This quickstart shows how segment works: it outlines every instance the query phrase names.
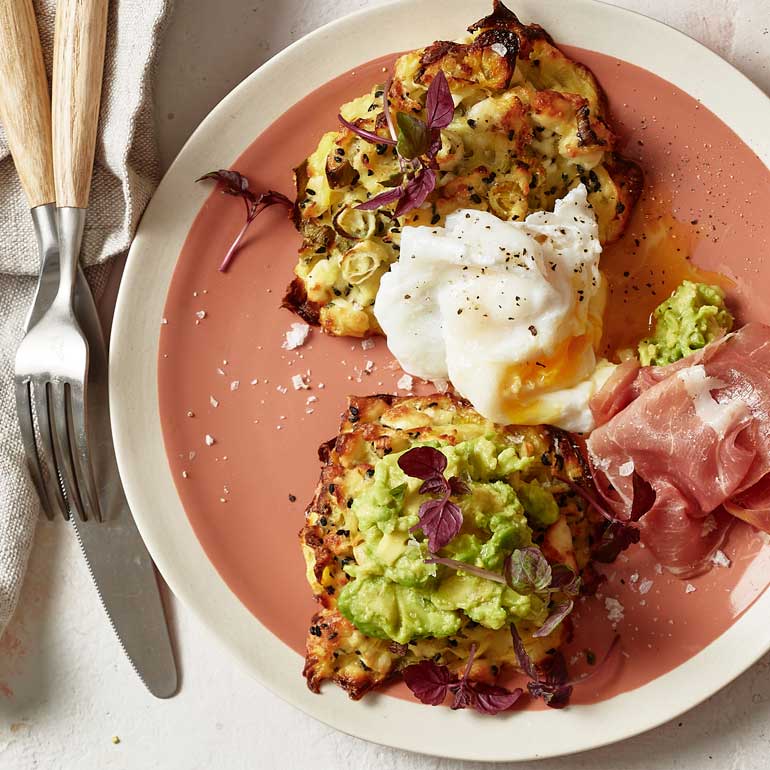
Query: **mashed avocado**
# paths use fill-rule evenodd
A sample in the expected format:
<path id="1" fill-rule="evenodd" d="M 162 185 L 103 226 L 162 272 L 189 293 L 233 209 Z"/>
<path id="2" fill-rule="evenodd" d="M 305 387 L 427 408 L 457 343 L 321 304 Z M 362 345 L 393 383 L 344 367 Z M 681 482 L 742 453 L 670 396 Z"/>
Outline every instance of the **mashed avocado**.
<path id="1" fill-rule="evenodd" d="M 685 281 L 653 312 L 654 326 L 653 335 L 639 343 L 639 355 L 642 365 L 663 365 L 672 363 L 700 349 L 722 334 L 732 329 L 734 318 L 724 305 L 724 291 L 719 286 Z"/>
<path id="2" fill-rule="evenodd" d="M 429 496 L 418 493 L 422 482 L 405 474 L 397 465 L 400 454 L 394 453 L 379 459 L 361 494 L 352 502 L 351 513 L 357 521 L 359 541 L 353 550 L 355 561 L 344 568 L 350 579 L 338 596 L 338 610 L 365 634 L 402 643 L 429 636 L 446 637 L 456 633 L 464 621 L 463 615 L 487 628 L 498 629 L 515 620 L 542 623 L 547 615 L 548 600 L 534 594 L 522 596 L 505 585 L 424 561 L 429 555 L 422 531 L 409 532 L 418 522 L 418 508 Z M 517 475 L 534 461 L 494 437 L 479 437 L 452 445 L 432 444 L 447 457 L 446 477 L 459 476 L 467 483 L 470 493 L 453 498 L 462 509 L 464 521 L 461 532 L 439 554 L 493 571 L 501 571 L 506 557 L 512 550 L 532 545 L 532 528 L 544 528 L 557 519 L 560 512 L 551 492 L 537 484 L 520 481 Z"/>

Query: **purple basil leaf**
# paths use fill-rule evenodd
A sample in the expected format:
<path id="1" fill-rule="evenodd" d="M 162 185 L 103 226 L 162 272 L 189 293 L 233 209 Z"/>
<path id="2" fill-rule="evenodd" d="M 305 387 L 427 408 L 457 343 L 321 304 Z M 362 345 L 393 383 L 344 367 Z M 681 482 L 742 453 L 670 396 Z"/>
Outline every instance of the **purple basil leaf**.
<path id="1" fill-rule="evenodd" d="M 284 205 L 292 212 L 295 204 L 286 196 L 271 189 L 257 196 L 249 189 L 248 179 L 237 171 L 224 169 L 205 174 L 195 181 L 215 180 L 224 194 L 240 197 L 246 206 L 246 221 L 230 246 L 218 270 L 225 273 L 231 263 L 247 230 L 256 217 L 265 209 L 274 205 Z"/>
<path id="2" fill-rule="evenodd" d="M 474 708 L 478 711 L 485 714 L 494 715 L 500 712 L 508 709 L 519 699 L 523 692 L 522 688 L 517 688 L 511 691 L 501 686 L 497 685 L 488 684 L 484 682 L 474 682 L 473 687 L 475 695 Z"/>
<path id="3" fill-rule="evenodd" d="M 563 655 L 560 651 L 555 651 L 541 666 L 544 675 L 542 680 L 549 685 L 560 686 L 569 684 L 569 678 L 566 661 Z"/>
<path id="4" fill-rule="evenodd" d="M 520 667 L 525 674 L 531 679 L 537 681 L 538 675 L 535 667 L 527 652 L 522 640 L 514 624 L 510 627 L 514 650 Z"/>
<path id="5" fill-rule="evenodd" d="M 430 143 L 426 154 L 431 160 L 435 162 L 435 158 L 442 146 L 442 139 L 440 130 L 436 129 L 432 129 L 430 135 Z"/>
<path id="6" fill-rule="evenodd" d="M 197 182 L 208 180 L 213 180 L 219 183 L 220 189 L 223 193 L 235 196 L 240 196 L 249 201 L 256 201 L 255 196 L 249 189 L 249 183 L 247 178 L 235 170 L 223 169 L 209 172 L 195 180 Z"/>
<path id="7" fill-rule="evenodd" d="M 594 560 L 601 563 L 613 563 L 620 553 L 640 540 L 640 530 L 636 527 L 620 521 L 612 521 L 605 529 L 599 542 L 593 546 L 591 553 Z"/>
<path id="8" fill-rule="evenodd" d="M 394 213 L 397 218 L 411 210 L 420 207 L 435 187 L 436 177 L 435 172 L 429 168 L 423 168 L 406 186 L 404 190 L 404 194 L 399 201 Z"/>
<path id="9" fill-rule="evenodd" d="M 556 564 L 551 566 L 552 574 L 550 588 L 553 591 L 559 591 L 570 597 L 577 597 L 580 592 L 582 582 L 580 576 L 573 571 L 570 567 L 565 564 Z"/>
<path id="10" fill-rule="evenodd" d="M 355 208 L 359 210 L 374 210 L 400 199 L 404 193 L 402 187 L 397 187 L 389 189 L 366 201 L 357 205 Z"/>
<path id="11" fill-rule="evenodd" d="M 426 97 L 426 116 L 427 126 L 432 129 L 439 129 L 444 128 L 450 124 L 453 118 L 455 108 L 450 89 L 443 70 L 438 70 L 428 89 Z"/>
<path id="12" fill-rule="evenodd" d="M 463 480 L 456 476 L 454 476 L 449 479 L 449 486 L 451 494 L 459 496 L 470 494 L 470 488 Z"/>
<path id="13" fill-rule="evenodd" d="M 445 498 L 426 501 L 421 505 L 418 512 L 420 520 L 411 531 L 422 529 L 428 539 L 428 548 L 431 553 L 435 553 L 448 544 L 459 532 L 462 526 L 463 518 L 462 512 L 456 504 Z"/>
<path id="14" fill-rule="evenodd" d="M 340 114 L 338 114 L 338 119 L 342 125 L 361 138 L 372 143 L 379 144 L 383 144 L 393 146 L 397 144 L 393 139 L 381 137 L 374 132 L 361 128 L 348 121 Z"/>
<path id="15" fill-rule="evenodd" d="M 426 563 L 433 564 L 431 563 L 440 564 L 459 571 L 463 571 L 475 576 L 491 580 L 505 585 L 505 578 L 501 574 L 460 561 L 454 559 L 436 556 L 432 556 L 424 560 Z"/>
<path id="16" fill-rule="evenodd" d="M 416 697 L 423 703 L 436 706 L 441 704 L 449 691 L 449 686 L 454 680 L 447 666 L 439 666 L 431 660 L 424 660 L 403 670 L 403 677 L 406 684 Z"/>
<path id="17" fill-rule="evenodd" d="M 437 475 L 429 478 L 424 481 L 419 490 L 419 493 L 424 494 L 439 494 L 443 496 L 448 496 L 450 491 L 450 486 L 449 484 L 443 475 Z"/>
<path id="18" fill-rule="evenodd" d="M 429 133 L 428 128 L 422 120 L 406 113 L 399 112 L 396 116 L 398 127 L 398 141 L 396 146 L 397 152 L 402 158 L 413 160 L 426 153 L 429 146 Z"/>
<path id="19" fill-rule="evenodd" d="M 551 613 L 540 628 L 531 635 L 536 638 L 541 638 L 549 635 L 572 611 L 574 604 L 572 600 L 558 603 L 554 605 Z"/>
<path id="20" fill-rule="evenodd" d="M 437 475 L 442 475 L 447 466 L 447 457 L 437 449 L 427 446 L 419 446 L 411 449 L 403 453 L 398 460 L 398 465 L 405 474 L 411 477 L 427 480 Z"/>
<path id="21" fill-rule="evenodd" d="M 514 550 L 506 560 L 504 565 L 506 578 L 509 586 L 518 593 L 525 595 L 543 592 L 550 586 L 552 574 L 550 565 L 538 548 L 532 546 L 521 549 Z"/>
<path id="22" fill-rule="evenodd" d="M 532 696 L 541 698 L 549 708 L 560 709 L 566 707 L 569 703 L 572 692 L 572 685 L 550 685 L 540 682 L 528 682 L 528 690 Z"/>
<path id="23" fill-rule="evenodd" d="M 452 710 L 462 709 L 475 706 L 475 692 L 471 682 L 464 679 L 459 683 L 451 687 L 454 696 L 451 706 Z"/>

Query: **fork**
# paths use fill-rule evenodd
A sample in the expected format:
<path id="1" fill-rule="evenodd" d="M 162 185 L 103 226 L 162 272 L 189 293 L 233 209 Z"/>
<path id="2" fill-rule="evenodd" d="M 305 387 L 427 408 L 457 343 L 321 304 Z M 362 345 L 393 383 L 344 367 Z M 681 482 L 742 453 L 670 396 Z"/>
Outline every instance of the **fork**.
<path id="1" fill-rule="evenodd" d="M 60 0 L 57 6 L 53 82 L 53 177 L 58 219 L 58 287 L 54 299 L 38 321 L 32 324 L 16 352 L 15 385 L 21 431 L 31 475 L 49 519 L 53 517 L 54 503 L 67 520 L 74 511 L 81 520 L 102 519 L 89 449 L 86 405 L 89 358 L 88 344 L 73 309 L 73 297 L 88 200 L 95 146 L 105 47 L 107 0 Z M 17 23 L 24 20 L 26 32 L 20 42 L 40 52 L 30 0 L 1 0 L 4 7 L 16 5 Z M 18 169 L 20 156 L 28 158 L 31 146 L 44 140 L 20 133 L 11 147 Z M 36 199 L 30 198 L 35 223 L 45 235 L 44 215 L 38 213 Z M 36 74 L 36 108 L 44 115 L 40 92 L 46 90 Z M 23 109 L 28 95 L 22 91 L 18 96 Z M 34 127 L 44 127 L 44 116 Z"/>

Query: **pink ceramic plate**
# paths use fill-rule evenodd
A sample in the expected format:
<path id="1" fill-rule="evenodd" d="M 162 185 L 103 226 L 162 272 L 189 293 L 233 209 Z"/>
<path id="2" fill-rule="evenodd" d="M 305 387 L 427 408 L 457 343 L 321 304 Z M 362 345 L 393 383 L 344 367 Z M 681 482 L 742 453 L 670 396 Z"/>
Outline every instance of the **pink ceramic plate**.
<path id="1" fill-rule="evenodd" d="M 273 188 L 292 194 L 290 170 L 313 149 L 321 133 L 334 127 L 338 105 L 382 80 L 395 51 L 458 35 L 466 24 L 488 11 L 488 2 L 443 2 L 440 18 L 423 3 L 405 2 L 351 16 L 311 35 L 265 65 L 218 106 L 188 143 L 159 188 L 133 246 L 118 305 L 112 354 L 112 405 L 120 467 L 137 521 L 166 580 L 258 677 L 291 702 L 338 728 L 381 743 L 460 758 L 522 759 L 581 750 L 637 733 L 676 715 L 724 685 L 770 646 L 762 621 L 770 601 L 763 591 L 770 579 L 770 549 L 749 527 L 736 528 L 726 551 L 732 566 L 716 568 L 688 585 L 659 573 L 645 549 L 634 549 L 609 568 L 604 594 L 576 611 L 575 657 L 588 646 L 599 651 L 618 626 L 627 656 L 610 673 L 577 690 L 573 708 L 563 712 L 526 712 L 495 719 L 425 707 L 383 695 L 355 705 L 332 687 L 317 697 L 304 690 L 300 655 L 313 605 L 296 536 L 319 473 L 316 446 L 336 432 L 347 393 L 395 392 L 399 375 L 382 339 L 366 350 L 357 341 L 314 334 L 295 352 L 281 349 L 285 331 L 296 318 L 278 306 L 294 264 L 298 237 L 277 209 L 261 215 L 229 274 L 217 273 L 219 259 L 241 223 L 242 209 L 237 202 L 194 186 L 193 179 L 212 168 L 232 166 L 249 176 L 255 189 Z M 691 251 L 695 264 L 731 278 L 731 296 L 743 319 L 770 320 L 766 303 L 768 276 L 759 272 L 770 245 L 770 147 L 758 128 L 770 119 L 768 99 L 729 66 L 687 38 L 648 19 L 592 2 L 514 4 L 523 19 L 540 23 L 594 71 L 607 92 L 626 155 L 639 160 L 647 175 L 647 190 L 626 238 L 602 257 L 621 296 L 624 261 L 651 228 L 666 224 L 662 249 Z M 649 272 L 648 304 L 691 268 L 683 261 L 663 279 L 651 253 L 636 253 L 634 278 Z M 619 339 L 624 310 L 620 302 L 608 319 L 609 333 Z M 305 374 L 311 390 L 294 390 L 291 379 Z M 426 727 L 417 736 L 407 726 L 418 715 Z M 584 727 L 594 719 L 602 723 L 601 733 Z M 719 654 L 726 648 L 743 650 L 742 656 Z M 646 42 L 655 36 L 654 59 Z M 517 742 L 508 738 L 515 721 Z M 376 38 L 361 31 L 378 29 Z"/>

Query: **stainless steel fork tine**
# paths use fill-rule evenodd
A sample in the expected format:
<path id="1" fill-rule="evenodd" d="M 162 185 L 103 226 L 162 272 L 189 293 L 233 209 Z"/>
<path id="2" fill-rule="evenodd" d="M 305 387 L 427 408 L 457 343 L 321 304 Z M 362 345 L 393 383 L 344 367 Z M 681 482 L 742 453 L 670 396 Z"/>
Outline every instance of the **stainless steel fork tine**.
<path id="1" fill-rule="evenodd" d="M 68 385 L 69 396 L 68 403 L 68 415 L 70 444 L 74 461 L 80 467 L 77 474 L 78 488 L 81 501 L 88 517 L 93 520 L 98 521 L 102 519 L 90 451 L 86 417 L 87 391 L 87 384 L 81 387 L 79 383 L 73 382 Z"/>
<path id="2" fill-rule="evenodd" d="M 41 466 L 47 473 L 47 483 L 48 499 L 56 499 L 63 517 L 69 521 L 70 509 L 61 487 L 61 480 L 58 476 L 58 464 L 52 439 L 53 427 L 49 409 L 47 384 L 39 380 L 32 380 L 30 388 L 32 397 L 31 402 L 34 406 L 37 418 L 40 441 L 37 454 Z"/>
<path id="3" fill-rule="evenodd" d="M 29 473 L 39 497 L 42 507 L 47 518 L 52 521 L 54 517 L 54 507 L 57 503 L 50 499 L 42 468 L 35 438 L 35 429 L 33 420 L 30 387 L 29 381 L 23 382 L 16 380 L 16 397 L 17 411 L 22 441 L 26 456 Z"/>
<path id="4" fill-rule="evenodd" d="M 66 383 L 59 380 L 55 380 L 48 383 L 48 407 L 51 424 L 52 441 L 56 457 L 57 469 L 61 476 L 71 512 L 74 510 L 82 521 L 88 520 L 80 495 L 80 491 L 77 478 L 77 470 L 74 466 L 73 454 L 71 448 L 67 415 L 68 409 L 68 397 Z"/>

